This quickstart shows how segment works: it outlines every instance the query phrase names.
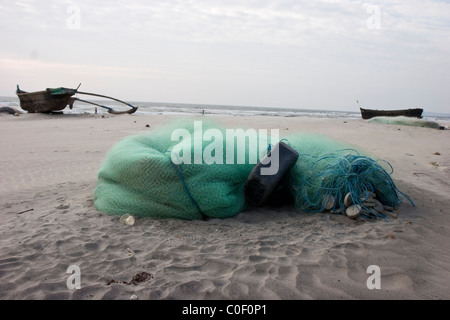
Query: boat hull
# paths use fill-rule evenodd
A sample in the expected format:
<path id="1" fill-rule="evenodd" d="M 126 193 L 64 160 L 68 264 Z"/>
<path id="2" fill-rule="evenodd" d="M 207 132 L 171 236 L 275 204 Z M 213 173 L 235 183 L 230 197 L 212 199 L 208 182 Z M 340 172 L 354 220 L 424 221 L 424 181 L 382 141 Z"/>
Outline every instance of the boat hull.
<path id="1" fill-rule="evenodd" d="M 74 99 L 71 96 L 77 92 L 72 89 L 67 89 L 62 92 L 54 92 L 58 89 L 48 89 L 44 91 L 33 92 L 29 93 L 18 89 L 16 93 L 20 101 L 20 105 L 22 109 L 30 113 L 48 113 L 62 110 L 68 106 L 72 107 Z"/>
<path id="2" fill-rule="evenodd" d="M 422 118 L 423 109 L 419 108 L 410 109 L 392 110 L 380 110 L 366 109 L 360 108 L 362 118 L 364 119 L 368 119 L 379 116 L 385 116 L 389 117 L 402 116 L 420 118 Z"/>

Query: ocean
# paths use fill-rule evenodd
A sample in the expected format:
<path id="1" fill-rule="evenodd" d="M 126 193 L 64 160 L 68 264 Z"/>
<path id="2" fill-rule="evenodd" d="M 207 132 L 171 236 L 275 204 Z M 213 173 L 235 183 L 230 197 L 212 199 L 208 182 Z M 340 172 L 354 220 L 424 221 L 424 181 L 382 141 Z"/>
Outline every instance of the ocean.
<path id="1" fill-rule="evenodd" d="M 227 116 L 264 116 L 297 117 L 331 118 L 350 119 L 360 119 L 361 117 L 358 107 L 355 106 L 355 110 L 351 111 L 320 110 L 314 109 L 298 109 L 294 108 L 272 107 L 242 106 L 199 104 L 176 103 L 162 102 L 128 102 L 139 109 L 134 114 L 136 115 L 203 115 L 201 114 L 216 116 L 226 115 Z M 72 110 L 67 107 L 62 111 L 66 114 L 92 114 L 96 112 L 100 114 L 107 114 L 107 109 L 82 102 L 76 101 Z M 439 122 L 450 122 L 450 114 L 444 113 L 433 113 L 424 111 L 424 119 Z M 92 100 L 91 101 L 104 106 L 111 107 L 117 111 L 124 111 L 130 109 L 123 104 L 109 100 Z M 0 97 L 0 105 L 12 107 L 16 108 L 20 110 L 20 103 L 18 97 Z"/>

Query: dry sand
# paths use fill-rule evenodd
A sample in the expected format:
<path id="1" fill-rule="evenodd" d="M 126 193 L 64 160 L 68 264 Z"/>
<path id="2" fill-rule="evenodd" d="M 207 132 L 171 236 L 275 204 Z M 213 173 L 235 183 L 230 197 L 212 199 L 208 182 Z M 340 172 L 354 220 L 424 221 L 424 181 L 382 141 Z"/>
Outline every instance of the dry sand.
<path id="1" fill-rule="evenodd" d="M 279 129 L 280 133 L 298 131 L 323 134 L 347 142 L 377 158 L 388 160 L 394 168 L 393 178 L 399 188 L 414 200 L 416 208 L 407 202 L 401 205 L 397 219 L 358 222 L 341 215 L 300 213 L 289 207 L 274 209 L 266 208 L 244 212 L 230 219 L 202 221 L 160 220 L 139 217 L 133 227 L 120 224 L 118 216 L 109 216 L 94 209 L 92 195 L 96 182 L 96 174 L 107 151 L 119 140 L 131 134 L 151 132 L 175 118 L 166 116 L 118 115 L 58 115 L 25 114 L 18 116 L 0 115 L 1 141 L 0 196 L 0 299 L 129 299 L 134 294 L 141 300 L 150 299 L 450 299 L 450 168 L 450 131 L 434 129 L 370 123 L 359 120 L 265 117 L 215 117 L 218 122 L 229 128 L 246 127 Z M 381 273 L 381 289 L 368 290 L 366 282 L 369 276 L 366 269 L 371 265 L 379 265 Z M 81 273 L 81 289 L 68 289 L 66 282 L 70 275 L 67 270 L 70 265 L 79 265 Z M 138 285 L 119 283 L 106 284 L 111 280 L 130 281 L 134 275 L 143 271 L 153 274 L 154 278 Z"/>

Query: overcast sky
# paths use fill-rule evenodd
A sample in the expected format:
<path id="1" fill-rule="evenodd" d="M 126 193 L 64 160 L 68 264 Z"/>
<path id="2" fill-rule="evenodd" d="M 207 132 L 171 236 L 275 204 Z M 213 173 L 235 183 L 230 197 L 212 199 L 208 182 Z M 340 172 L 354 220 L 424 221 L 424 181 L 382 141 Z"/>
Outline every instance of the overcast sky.
<path id="1" fill-rule="evenodd" d="M 37 91 L 50 87 L 76 87 L 82 82 L 81 90 L 111 95 L 122 100 L 323 109 L 357 111 L 356 99 L 366 108 L 397 108 L 420 107 L 432 112 L 450 112 L 450 1 L 436 0 L 393 0 L 365 1 L 343 0 L 293 1 L 243 0 L 170 0 L 164 1 L 116 0 L 92 1 L 0 0 L 0 96 L 14 96 L 17 83 L 25 91 Z"/>

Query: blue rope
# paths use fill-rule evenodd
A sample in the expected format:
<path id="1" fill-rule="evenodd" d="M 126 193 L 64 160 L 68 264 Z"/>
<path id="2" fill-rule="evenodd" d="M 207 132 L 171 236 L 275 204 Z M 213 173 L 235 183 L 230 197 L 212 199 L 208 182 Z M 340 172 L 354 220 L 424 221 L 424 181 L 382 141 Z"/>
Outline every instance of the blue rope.
<path id="1" fill-rule="evenodd" d="M 390 176 L 393 172 L 393 168 L 387 161 L 381 160 L 374 160 L 368 157 L 360 155 L 356 150 L 350 149 L 343 149 L 333 153 L 325 155 L 319 158 L 308 154 L 302 154 L 303 157 L 312 157 L 314 162 L 308 167 L 304 168 L 306 175 L 300 178 L 300 186 L 294 186 L 300 206 L 306 211 L 311 212 L 318 212 L 323 211 L 325 204 L 323 199 L 332 195 L 335 199 L 334 207 L 343 210 L 345 209 L 344 202 L 345 195 L 350 193 L 353 203 L 360 205 L 364 210 L 362 215 L 369 218 L 374 217 L 385 218 L 385 215 L 364 206 L 363 203 L 371 194 L 376 193 L 387 202 L 395 207 L 400 203 L 400 194 L 409 200 L 414 207 L 414 202 L 405 194 L 397 188 Z M 382 163 L 388 165 L 390 174 L 382 167 Z M 343 152 L 353 151 L 344 155 L 339 155 L 338 152 Z"/>

